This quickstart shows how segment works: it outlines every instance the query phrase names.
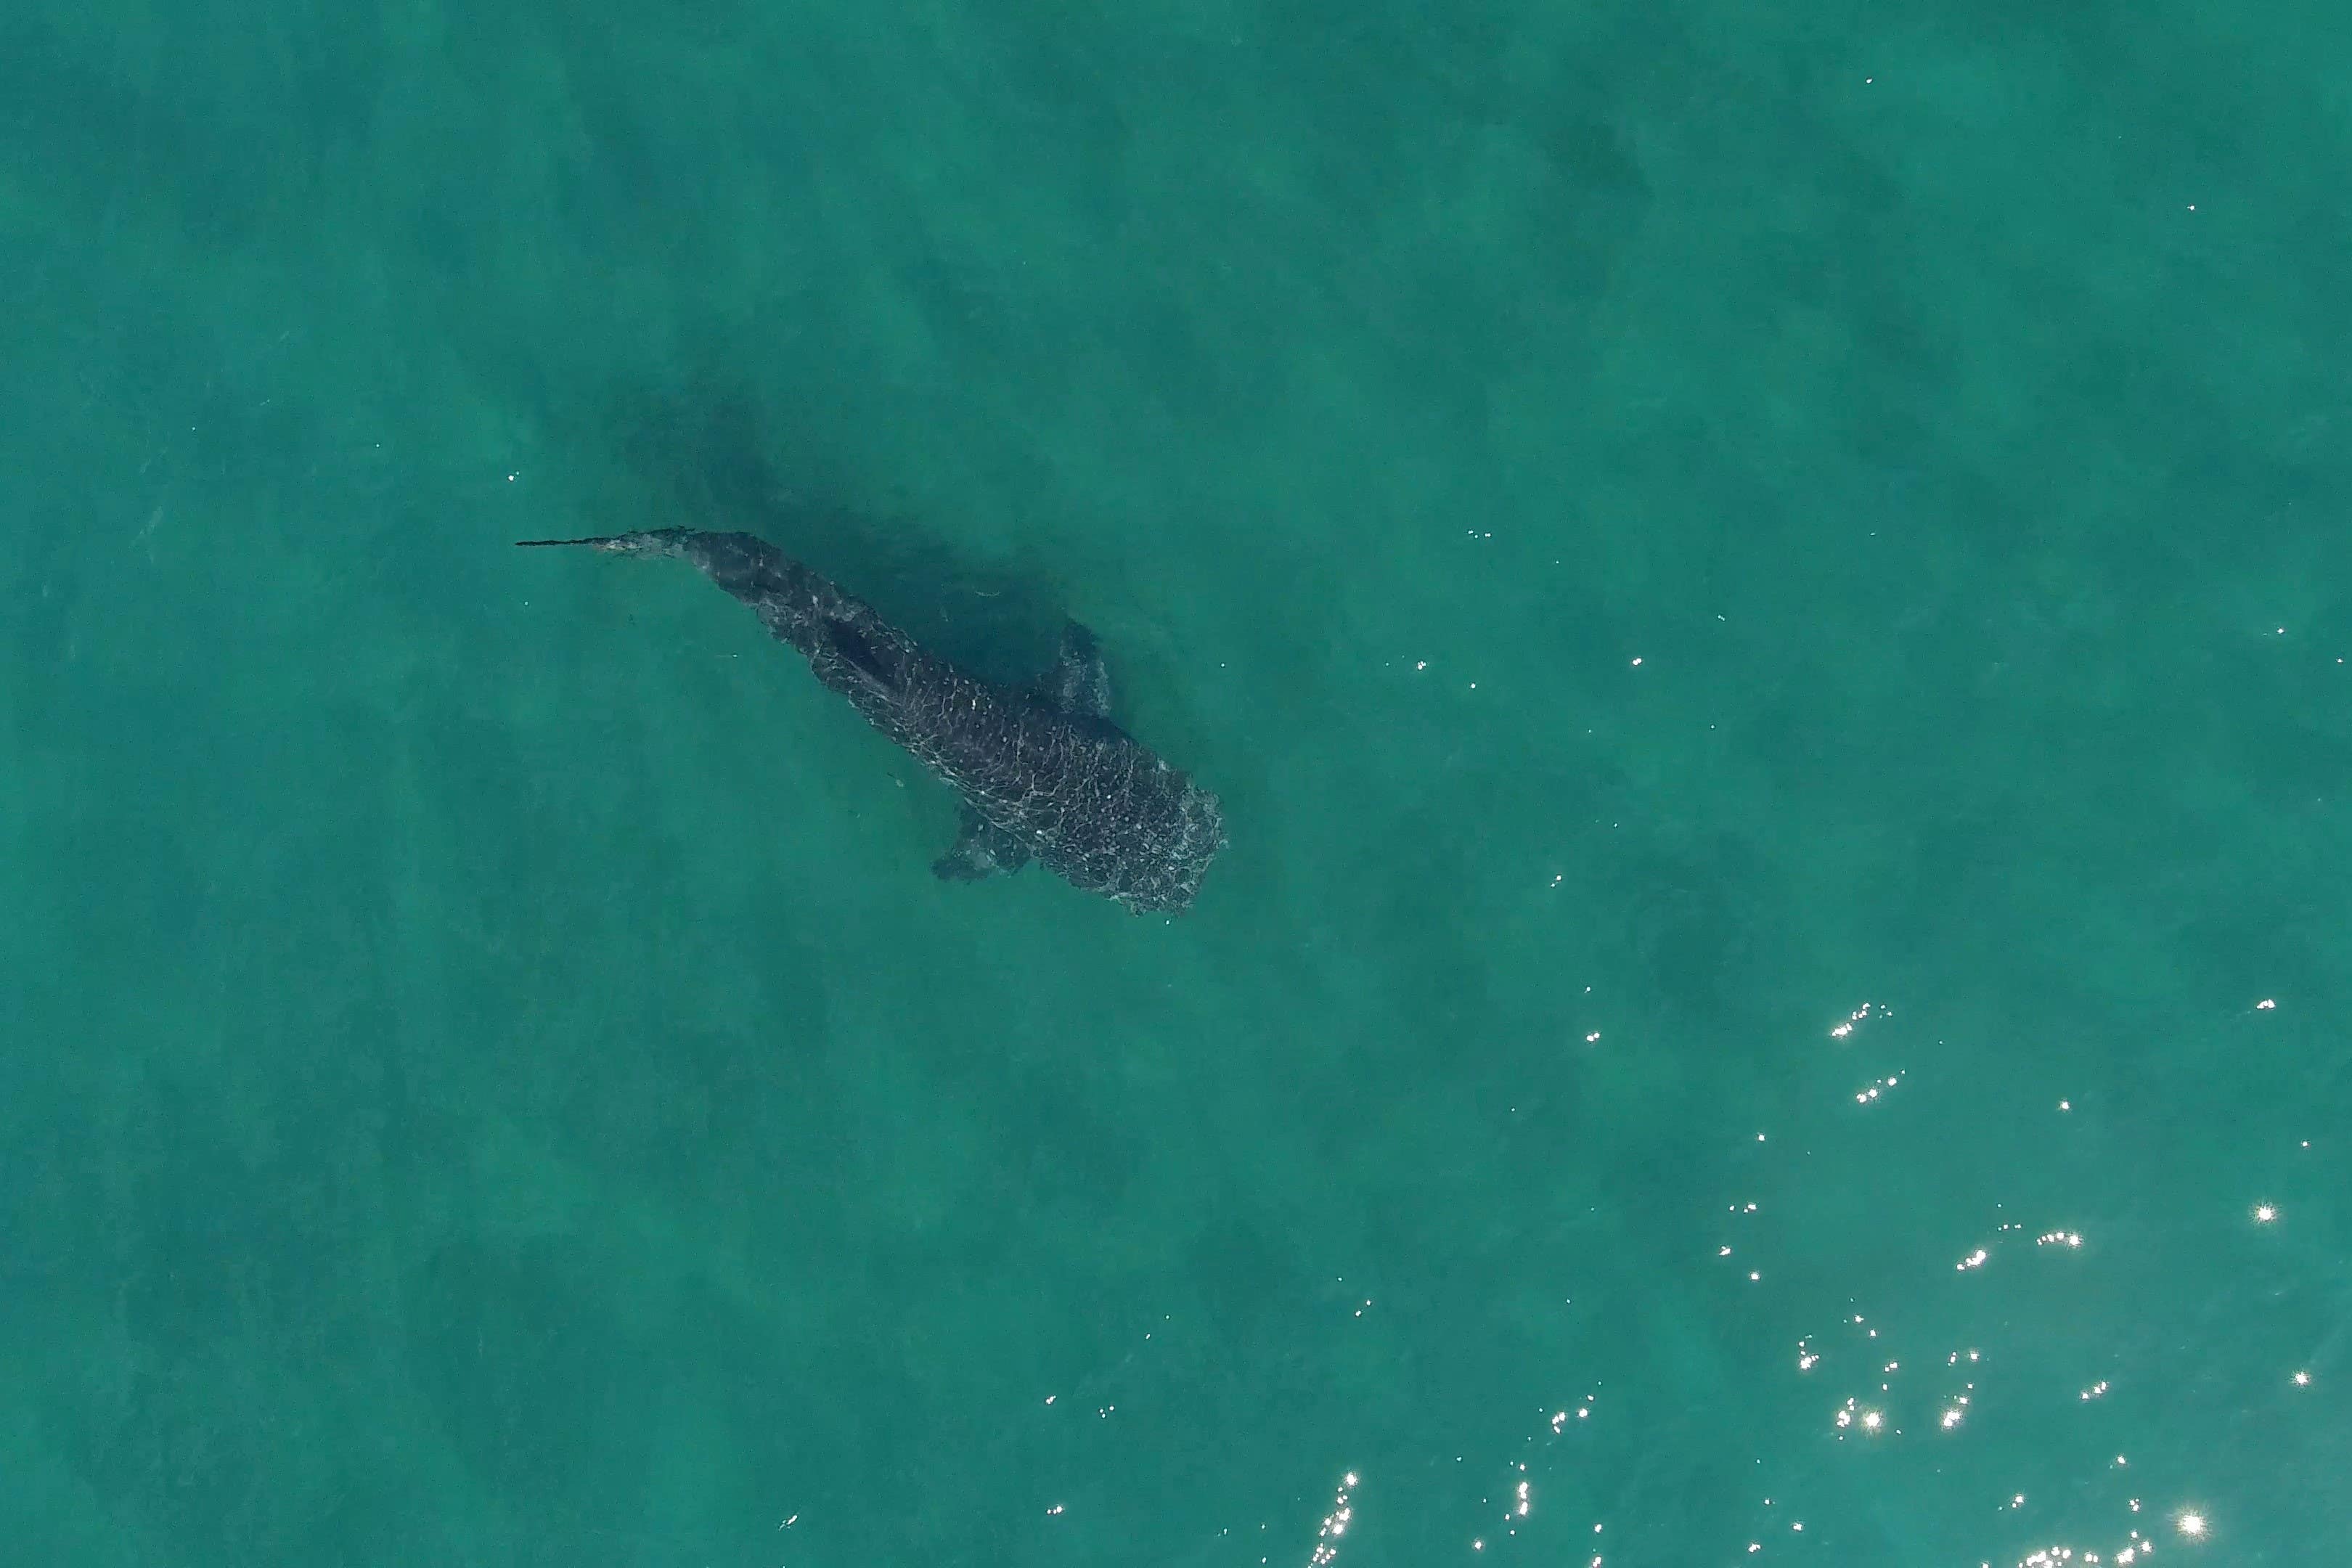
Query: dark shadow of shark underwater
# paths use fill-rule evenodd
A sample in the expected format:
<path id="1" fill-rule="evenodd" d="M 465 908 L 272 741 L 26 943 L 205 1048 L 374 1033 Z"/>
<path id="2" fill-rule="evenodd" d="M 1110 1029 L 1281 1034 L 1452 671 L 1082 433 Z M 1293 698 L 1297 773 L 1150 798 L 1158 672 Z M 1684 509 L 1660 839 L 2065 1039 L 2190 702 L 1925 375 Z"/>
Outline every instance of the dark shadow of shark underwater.
<path id="1" fill-rule="evenodd" d="M 846 699 L 868 721 L 958 793 L 962 804 L 960 837 L 932 868 L 942 879 L 976 880 L 1016 871 L 1033 859 L 1080 889 L 1103 895 L 1136 913 L 1183 910 L 1192 901 L 1209 863 L 1227 842 L 1218 801 L 1110 721 L 1108 675 L 1092 632 L 1068 621 L 1053 667 L 1031 686 L 1013 687 L 984 679 L 929 651 L 862 600 L 752 534 L 668 529 L 580 539 L 521 541 L 523 547 L 583 546 L 608 553 L 682 557 L 755 613 L 773 636 L 803 654 L 820 682 Z"/>

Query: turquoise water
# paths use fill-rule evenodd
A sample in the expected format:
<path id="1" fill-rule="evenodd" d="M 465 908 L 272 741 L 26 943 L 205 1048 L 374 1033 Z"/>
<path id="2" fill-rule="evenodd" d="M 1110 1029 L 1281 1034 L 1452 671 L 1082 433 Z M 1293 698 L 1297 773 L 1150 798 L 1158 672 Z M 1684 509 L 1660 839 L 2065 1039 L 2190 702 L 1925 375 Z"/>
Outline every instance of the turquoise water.
<path id="1" fill-rule="evenodd" d="M 2338 5 L 1181 5 L 105 6 L 19 0 L 0 19 L 0 1535 L 26 1563 L 611 1565 L 1952 1563 L 2314 1562 L 2352 1533 L 2352 919 L 2345 793 L 2352 755 L 2352 13 Z M 1047 878 L 939 885 L 953 803 L 685 568 L 509 550 L 512 538 L 674 523 L 756 529 L 985 668 L 1033 668 L 1066 610 L 1103 635 L 1128 726 L 1223 795 L 1234 842 L 1182 921 L 1132 920 Z"/>

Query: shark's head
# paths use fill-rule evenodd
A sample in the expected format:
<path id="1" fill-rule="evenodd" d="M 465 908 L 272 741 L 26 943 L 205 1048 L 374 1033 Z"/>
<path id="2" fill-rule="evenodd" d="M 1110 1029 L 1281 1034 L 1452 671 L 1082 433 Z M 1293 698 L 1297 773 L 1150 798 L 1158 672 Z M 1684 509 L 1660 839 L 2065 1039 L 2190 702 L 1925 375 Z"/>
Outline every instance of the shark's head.
<path id="1" fill-rule="evenodd" d="M 1108 889 L 1108 895 L 1134 913 L 1182 912 L 1192 904 L 1210 863 L 1228 843 L 1218 796 L 1187 780 L 1178 799 L 1175 831 L 1165 839 L 1160 856 L 1150 875 L 1117 889 Z"/>

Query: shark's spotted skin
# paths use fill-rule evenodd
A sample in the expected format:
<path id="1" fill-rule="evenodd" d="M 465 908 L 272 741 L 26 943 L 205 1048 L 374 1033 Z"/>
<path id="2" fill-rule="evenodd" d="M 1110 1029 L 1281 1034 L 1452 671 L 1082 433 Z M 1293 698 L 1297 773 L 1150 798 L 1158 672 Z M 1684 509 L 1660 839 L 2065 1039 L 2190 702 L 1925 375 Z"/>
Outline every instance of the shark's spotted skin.
<path id="1" fill-rule="evenodd" d="M 754 611 L 775 637 L 803 653 L 820 682 L 846 698 L 867 721 L 961 794 L 963 831 L 933 868 L 944 879 L 975 879 L 1016 870 L 1032 858 L 1082 889 L 1104 895 L 1135 911 L 1181 910 L 1192 902 L 1208 864 L 1226 842 L 1216 796 L 1192 784 L 1109 721 L 1108 676 L 1092 634 L 1071 622 L 1054 667 L 1031 689 L 1006 688 L 972 676 L 924 648 L 870 606 L 753 535 L 671 529 L 592 539 L 522 542 L 530 545 L 573 544 L 614 553 L 682 557 Z"/>

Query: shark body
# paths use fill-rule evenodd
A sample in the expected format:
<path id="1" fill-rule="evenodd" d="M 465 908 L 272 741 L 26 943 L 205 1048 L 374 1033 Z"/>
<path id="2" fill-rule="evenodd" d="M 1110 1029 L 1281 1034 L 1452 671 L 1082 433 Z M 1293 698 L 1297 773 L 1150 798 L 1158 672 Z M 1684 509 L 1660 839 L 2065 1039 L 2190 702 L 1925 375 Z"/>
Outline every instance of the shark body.
<path id="1" fill-rule="evenodd" d="M 929 650 L 868 605 L 752 534 L 667 529 L 587 539 L 519 542 L 527 546 L 578 545 L 608 553 L 683 558 L 755 613 L 774 637 L 804 655 L 817 679 L 961 795 L 962 805 L 960 837 L 932 868 L 942 879 L 975 880 L 1016 871 L 1033 859 L 1079 889 L 1108 898 L 1134 912 L 1181 911 L 1192 903 L 1209 863 L 1226 842 L 1219 802 L 1110 721 L 1108 676 L 1093 634 L 1067 622 L 1054 666 L 1030 687 L 1009 687 L 976 677 Z"/>

